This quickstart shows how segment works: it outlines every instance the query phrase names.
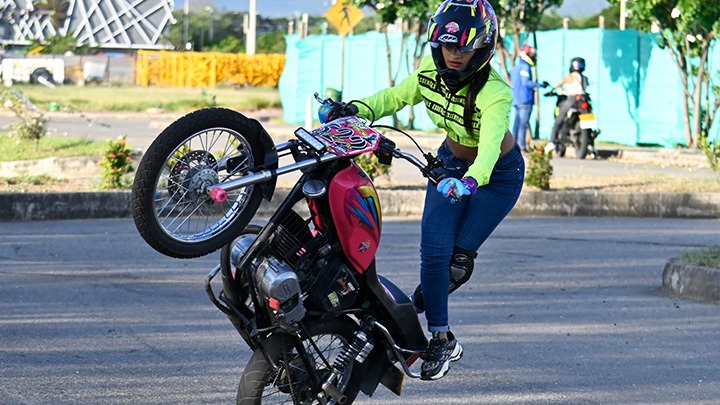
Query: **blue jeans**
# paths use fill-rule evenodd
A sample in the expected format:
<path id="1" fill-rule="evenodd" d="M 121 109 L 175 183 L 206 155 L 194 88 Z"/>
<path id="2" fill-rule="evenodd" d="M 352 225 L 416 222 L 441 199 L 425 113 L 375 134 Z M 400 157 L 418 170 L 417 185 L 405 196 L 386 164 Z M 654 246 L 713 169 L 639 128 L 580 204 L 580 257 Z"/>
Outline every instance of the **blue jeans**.
<path id="1" fill-rule="evenodd" d="M 428 183 L 422 220 L 421 243 L 421 283 L 429 332 L 449 331 L 448 301 L 450 278 L 450 266 L 453 250 L 456 246 L 472 251 L 476 251 L 517 203 L 524 182 L 525 164 L 519 148 L 516 144 L 513 149 L 498 160 L 492 172 L 489 184 L 479 187 L 476 194 L 471 197 L 466 197 L 454 204 L 440 194 L 432 184 Z M 449 177 L 462 178 L 471 163 L 463 161 L 455 157 L 444 142 L 437 153 L 446 168 L 443 173 Z"/>
<path id="2" fill-rule="evenodd" d="M 515 104 L 515 118 L 512 133 L 516 142 L 520 147 L 521 150 L 526 150 L 526 134 L 529 123 L 530 116 L 533 108 L 533 104 Z"/>

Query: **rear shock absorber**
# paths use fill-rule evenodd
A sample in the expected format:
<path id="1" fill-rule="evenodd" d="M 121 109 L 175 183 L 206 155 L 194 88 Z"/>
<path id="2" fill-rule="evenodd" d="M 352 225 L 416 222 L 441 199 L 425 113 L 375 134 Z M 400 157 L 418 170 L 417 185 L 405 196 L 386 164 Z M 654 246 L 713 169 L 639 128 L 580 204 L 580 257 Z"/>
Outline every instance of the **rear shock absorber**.
<path id="1" fill-rule="evenodd" d="M 332 367 L 333 371 L 322 385 L 323 391 L 334 399 L 340 404 L 344 403 L 346 398 L 337 388 L 334 384 L 335 380 L 340 376 L 344 375 L 348 368 L 354 360 L 363 363 L 374 346 L 373 342 L 368 336 L 375 320 L 370 320 L 369 322 L 365 322 L 361 328 L 355 333 L 355 337 L 352 342 L 345 347 L 335 360 Z"/>

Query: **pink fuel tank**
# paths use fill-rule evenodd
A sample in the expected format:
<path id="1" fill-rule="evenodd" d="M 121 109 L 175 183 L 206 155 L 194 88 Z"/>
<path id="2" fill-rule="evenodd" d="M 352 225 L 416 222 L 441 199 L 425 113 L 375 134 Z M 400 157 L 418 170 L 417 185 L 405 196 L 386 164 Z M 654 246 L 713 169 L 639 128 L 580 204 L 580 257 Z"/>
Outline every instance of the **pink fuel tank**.
<path id="1" fill-rule="evenodd" d="M 339 238 L 343 249 L 350 262 L 361 275 L 373 261 L 378 247 L 381 235 L 381 209 L 376 190 L 372 182 L 361 168 L 353 162 L 349 167 L 340 171 L 330 183 L 329 194 L 329 202 L 332 215 L 335 221 Z"/>

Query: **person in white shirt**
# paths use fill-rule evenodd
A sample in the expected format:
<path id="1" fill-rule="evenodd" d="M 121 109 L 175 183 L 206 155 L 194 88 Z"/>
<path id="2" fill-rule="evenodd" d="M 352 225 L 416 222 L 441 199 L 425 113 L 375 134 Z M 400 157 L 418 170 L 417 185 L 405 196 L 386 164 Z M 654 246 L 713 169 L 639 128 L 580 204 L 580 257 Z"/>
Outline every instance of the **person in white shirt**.
<path id="1" fill-rule="evenodd" d="M 577 96 L 586 93 L 585 89 L 588 84 L 588 79 L 582 73 L 585 68 L 585 60 L 580 57 L 576 57 L 570 60 L 570 73 L 563 78 L 561 82 L 554 86 L 553 90 L 562 89 L 559 93 L 567 96 L 566 100 L 561 104 L 552 130 L 550 140 L 554 145 L 558 141 L 557 136 L 569 109 L 575 105 L 577 101 Z"/>

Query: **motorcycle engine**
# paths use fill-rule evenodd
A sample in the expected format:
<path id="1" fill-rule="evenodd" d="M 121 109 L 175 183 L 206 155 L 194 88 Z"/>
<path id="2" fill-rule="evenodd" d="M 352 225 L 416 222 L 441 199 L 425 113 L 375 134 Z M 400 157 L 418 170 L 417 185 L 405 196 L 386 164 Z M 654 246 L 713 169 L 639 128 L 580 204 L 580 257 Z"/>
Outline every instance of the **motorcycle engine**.
<path id="1" fill-rule="evenodd" d="M 307 272 L 315 263 L 314 257 L 318 249 L 317 243 L 308 226 L 307 221 L 294 211 L 291 211 L 280 220 L 276 229 L 269 241 L 269 249 L 264 256 L 256 258 L 253 262 L 254 272 L 254 282 L 264 303 L 280 326 L 290 328 L 304 317 L 306 312 L 303 302 L 303 292 L 301 283 L 308 278 Z M 231 262 L 237 266 L 241 258 L 252 244 L 257 236 L 248 234 L 236 239 L 231 255 Z"/>
<path id="2" fill-rule="evenodd" d="M 305 309 L 302 302 L 301 296 L 302 292 L 297 275 L 287 264 L 271 256 L 264 258 L 257 268 L 256 273 L 256 283 L 262 295 L 268 306 L 272 311 L 277 321 L 283 326 L 289 327 L 302 319 L 305 314 Z"/>

